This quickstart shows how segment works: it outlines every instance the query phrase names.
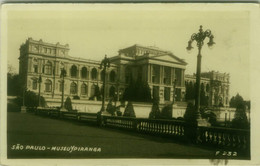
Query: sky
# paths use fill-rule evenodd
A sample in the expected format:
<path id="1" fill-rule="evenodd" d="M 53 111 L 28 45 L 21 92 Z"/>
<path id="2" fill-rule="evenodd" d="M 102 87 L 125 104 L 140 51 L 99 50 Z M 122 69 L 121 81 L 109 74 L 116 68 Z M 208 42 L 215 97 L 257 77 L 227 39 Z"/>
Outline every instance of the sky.
<path id="1" fill-rule="evenodd" d="M 190 54 L 186 50 L 187 44 L 192 34 L 198 32 L 200 24 L 204 30 L 210 29 L 215 38 L 216 45 L 210 50 L 207 45 L 208 39 L 205 39 L 202 51 L 202 73 L 213 70 L 230 74 L 230 98 L 238 93 L 246 100 L 250 100 L 250 18 L 249 12 L 245 10 L 218 10 L 210 7 L 196 6 L 191 10 L 173 5 L 100 5 L 54 5 L 12 6 L 5 6 L 7 23 L 7 54 L 8 64 L 12 65 L 17 73 L 19 62 L 19 47 L 23 43 L 30 37 L 36 40 L 42 39 L 45 42 L 52 43 L 69 44 L 70 50 L 69 55 L 73 57 L 78 57 L 95 60 L 101 60 L 106 53 L 109 57 L 117 55 L 118 50 L 127 47 L 137 44 L 145 46 L 154 46 L 171 52 L 188 63 L 185 73 L 192 74 L 196 72 L 197 50 L 196 43 L 192 43 L 194 48 Z"/>

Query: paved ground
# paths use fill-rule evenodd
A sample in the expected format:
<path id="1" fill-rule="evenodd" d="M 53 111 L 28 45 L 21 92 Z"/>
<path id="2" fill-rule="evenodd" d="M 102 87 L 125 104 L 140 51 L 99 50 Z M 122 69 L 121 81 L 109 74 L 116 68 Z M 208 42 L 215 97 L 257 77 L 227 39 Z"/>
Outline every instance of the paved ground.
<path id="1" fill-rule="evenodd" d="M 96 126 L 70 120 L 53 119 L 28 113 L 22 114 L 23 113 L 8 112 L 8 130 L 7 134 L 8 138 L 8 158 L 212 158 L 215 154 L 215 150 L 204 149 L 194 145 L 182 144 L 169 139 L 135 133 L 113 129 L 96 127 Z M 57 150 L 62 147 L 66 147 L 65 150 L 69 150 L 74 149 L 72 152 L 66 151 L 59 151 Z M 23 149 L 17 149 L 13 147 L 18 144 L 23 145 Z M 90 151 L 90 148 L 96 148 L 97 152 Z M 42 150 L 34 150 L 41 146 Z M 75 150 L 76 147 L 83 151 Z"/>

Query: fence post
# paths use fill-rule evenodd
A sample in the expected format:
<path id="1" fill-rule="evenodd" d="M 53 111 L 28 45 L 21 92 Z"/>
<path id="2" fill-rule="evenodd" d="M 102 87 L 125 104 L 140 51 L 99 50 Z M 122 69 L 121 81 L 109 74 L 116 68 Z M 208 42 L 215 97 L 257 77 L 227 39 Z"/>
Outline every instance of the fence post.
<path id="1" fill-rule="evenodd" d="M 139 130 L 137 128 L 137 118 L 133 118 L 133 130 L 135 131 Z"/>

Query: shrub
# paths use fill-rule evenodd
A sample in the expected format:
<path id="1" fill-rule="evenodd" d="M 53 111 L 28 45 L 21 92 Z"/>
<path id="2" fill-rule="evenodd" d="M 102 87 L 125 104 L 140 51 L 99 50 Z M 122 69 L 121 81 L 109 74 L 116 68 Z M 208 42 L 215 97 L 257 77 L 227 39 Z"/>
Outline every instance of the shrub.
<path id="1" fill-rule="evenodd" d="M 244 103 L 239 103 L 236 108 L 235 116 L 233 120 L 232 121 L 232 126 L 233 128 L 237 128 L 244 129 L 249 128 L 249 125 L 246 114 L 246 109 Z"/>
<path id="2" fill-rule="evenodd" d="M 73 99 L 78 100 L 81 98 L 78 96 L 73 96 Z"/>
<path id="3" fill-rule="evenodd" d="M 122 112 L 120 111 L 120 107 L 116 107 L 116 115 L 118 116 L 122 116 Z"/>
<path id="4" fill-rule="evenodd" d="M 44 97 L 42 96 L 40 96 L 40 107 L 47 107 L 47 104 Z"/>
<path id="5" fill-rule="evenodd" d="M 24 105 L 27 107 L 35 107 L 39 106 L 39 99 L 38 95 L 34 92 L 30 91 L 26 91 L 24 95 Z M 22 106 L 23 104 L 23 98 L 21 97 L 17 97 L 14 101 L 14 103 L 18 105 L 18 106 Z M 47 105 L 47 104 L 44 97 L 42 96 L 40 96 L 40 106 L 42 107 L 46 107 Z"/>
<path id="6" fill-rule="evenodd" d="M 162 108 L 161 114 L 161 118 L 166 119 L 172 119 L 172 107 L 173 109 L 172 104 L 169 104 L 165 106 Z"/>
<path id="7" fill-rule="evenodd" d="M 184 120 L 189 124 L 193 125 L 196 124 L 197 120 L 196 122 L 197 118 L 197 113 L 196 113 L 194 105 L 192 103 L 188 103 L 184 116 Z"/>
<path id="8" fill-rule="evenodd" d="M 195 143 L 197 139 L 196 126 L 197 128 L 197 113 L 196 113 L 194 105 L 192 103 L 188 103 L 184 116 L 184 119 L 186 124 L 184 130 L 184 134 L 186 139 L 191 142 Z"/>
<path id="9" fill-rule="evenodd" d="M 67 97 L 65 103 L 64 102 L 64 107 L 70 112 L 74 111 L 72 109 L 72 103 L 70 97 Z"/>
<path id="10" fill-rule="evenodd" d="M 129 85 L 125 90 L 123 94 L 123 100 L 129 101 L 129 100 L 133 101 L 142 102 L 151 102 L 151 90 L 147 82 L 142 82 L 139 78 L 136 82 L 132 81 L 131 81 Z"/>
<path id="11" fill-rule="evenodd" d="M 112 105 L 112 100 L 110 100 L 107 106 L 106 111 L 112 115 L 115 115 L 116 109 L 116 107 Z"/>
<path id="12" fill-rule="evenodd" d="M 101 93 L 98 85 L 95 85 L 94 95 L 90 97 L 89 96 L 89 100 L 94 100 L 95 98 L 99 101 L 101 101 L 102 97 L 101 98 Z"/>
<path id="13" fill-rule="evenodd" d="M 158 100 L 157 102 L 156 99 L 153 103 L 151 111 L 149 115 L 149 119 L 159 119 L 160 117 L 160 112 Z"/>
<path id="14" fill-rule="evenodd" d="M 14 102 L 10 102 L 10 104 L 8 101 L 7 106 L 7 111 L 10 112 L 19 112 L 20 111 L 20 107 L 15 103 Z"/>
<path id="15" fill-rule="evenodd" d="M 136 117 L 133 106 L 132 102 L 129 101 L 125 109 L 123 116 L 132 117 Z"/>
<path id="16" fill-rule="evenodd" d="M 177 121 L 178 120 L 184 121 L 184 118 L 182 117 L 177 117 Z"/>

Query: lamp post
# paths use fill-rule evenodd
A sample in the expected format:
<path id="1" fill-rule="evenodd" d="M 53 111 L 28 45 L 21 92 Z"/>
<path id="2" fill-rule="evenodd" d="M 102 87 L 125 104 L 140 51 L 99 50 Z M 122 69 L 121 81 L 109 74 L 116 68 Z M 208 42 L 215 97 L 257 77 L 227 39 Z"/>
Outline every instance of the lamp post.
<path id="1" fill-rule="evenodd" d="M 103 69 L 104 73 L 103 86 L 103 94 L 102 94 L 103 96 L 102 101 L 102 105 L 100 113 L 101 111 L 102 113 L 105 109 L 105 96 L 106 92 L 105 94 L 106 90 L 106 69 L 110 67 L 110 61 L 107 57 L 107 55 L 105 55 L 105 57 L 102 61 L 100 65 L 100 69 L 104 68 Z"/>
<path id="2" fill-rule="evenodd" d="M 195 33 L 191 35 L 191 39 L 188 42 L 187 52 L 188 50 L 189 52 L 192 48 L 193 50 L 192 43 L 194 41 L 198 42 L 197 43 L 198 50 L 197 63 L 196 80 L 196 90 L 195 103 L 195 107 L 198 118 L 200 118 L 200 112 L 199 114 L 200 104 L 200 85 L 201 63 L 201 50 L 204 43 L 204 39 L 207 37 L 209 38 L 209 42 L 207 43 L 210 48 L 216 43 L 213 41 L 214 37 L 211 32 L 211 30 L 209 30 L 203 31 L 202 26 L 203 25 L 201 25 L 198 33 Z"/>
<path id="3" fill-rule="evenodd" d="M 65 71 L 64 66 L 61 71 L 61 75 L 60 76 L 62 79 L 62 93 L 61 106 L 62 110 L 64 107 L 64 77 L 66 77 L 66 69 Z"/>
<path id="4" fill-rule="evenodd" d="M 40 99 L 41 87 L 42 79 L 41 74 L 38 79 L 39 87 L 38 100 L 38 107 L 40 107 Z"/>
<path id="5" fill-rule="evenodd" d="M 119 87 L 120 83 L 119 85 L 119 80 L 117 80 L 116 87 L 117 85 L 117 90 L 116 94 L 117 96 L 116 97 L 115 106 L 117 106 L 116 103 L 117 105 L 117 101 L 119 101 L 120 96 Z"/>

